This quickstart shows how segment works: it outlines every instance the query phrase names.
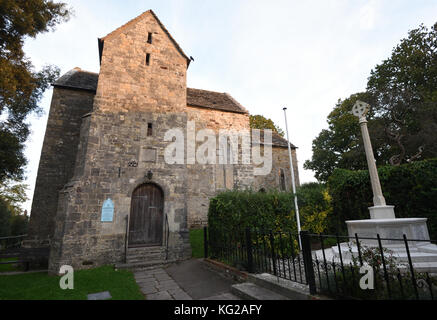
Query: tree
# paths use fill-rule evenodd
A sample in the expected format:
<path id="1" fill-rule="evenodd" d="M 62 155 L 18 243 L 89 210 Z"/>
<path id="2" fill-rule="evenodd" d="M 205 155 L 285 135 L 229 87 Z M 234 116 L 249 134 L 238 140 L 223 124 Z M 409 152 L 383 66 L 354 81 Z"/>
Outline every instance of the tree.
<path id="1" fill-rule="evenodd" d="M 313 142 L 312 149 L 313 153 L 311 161 L 307 160 L 304 164 L 305 169 L 314 170 L 316 179 L 325 182 L 336 168 L 346 168 L 352 170 L 366 169 L 366 159 L 364 153 L 364 147 L 361 138 L 360 128 L 356 117 L 351 114 L 350 111 L 357 100 L 362 100 L 372 103 L 372 96 L 365 92 L 363 93 L 357 93 L 344 100 L 339 100 L 335 108 L 328 116 L 328 129 L 324 129 Z M 366 115 L 369 120 L 368 127 L 373 147 L 375 151 L 375 157 L 378 164 L 382 164 L 386 162 L 386 152 L 387 146 L 385 142 L 382 122 L 375 116 L 375 110 L 373 109 Z"/>
<path id="2" fill-rule="evenodd" d="M 10 225 L 11 213 L 8 208 L 6 203 L 0 197 L 0 237 L 5 237 L 10 235 Z"/>
<path id="3" fill-rule="evenodd" d="M 357 99 L 368 102 L 372 108 L 367 116 L 370 135 L 377 165 L 391 164 L 395 165 L 416 160 L 437 157 L 437 140 L 435 134 L 437 127 L 437 23 L 430 32 L 423 26 L 409 32 L 408 38 L 402 40 L 400 44 L 394 48 L 391 57 L 375 67 L 371 72 L 368 83 L 366 92 L 354 94 L 344 100 L 340 100 L 328 117 L 328 129 L 323 130 L 313 142 L 313 159 L 305 161 L 304 168 L 313 170 L 317 179 L 326 182 L 335 168 L 354 170 L 367 168 L 364 150 L 359 125 L 357 119 L 349 113 Z"/>
<path id="4" fill-rule="evenodd" d="M 425 159 L 437 156 L 437 141 L 435 137 L 437 130 L 437 23 L 429 30 L 423 25 L 409 32 L 408 38 L 401 40 L 400 44 L 395 47 L 390 58 L 384 61 L 372 71 L 368 83 L 367 90 L 376 100 L 375 108 L 384 122 L 387 136 L 391 142 L 392 155 L 389 162 L 394 165 L 409 162 L 420 157 Z"/>
<path id="5" fill-rule="evenodd" d="M 26 193 L 27 185 L 20 183 L 14 183 L 10 181 L 0 182 L 0 226 L 0 236 L 16 235 L 20 235 L 25 233 L 27 229 L 28 217 L 22 209 L 20 205 L 28 200 Z"/>
<path id="6" fill-rule="evenodd" d="M 251 115 L 249 116 L 250 124 L 250 128 L 253 129 L 259 129 L 261 130 L 266 129 L 270 129 L 278 134 L 282 137 L 284 136 L 284 132 L 283 131 L 280 127 L 276 126 L 272 120 L 264 117 L 265 116 L 259 115 Z"/>
<path id="7" fill-rule="evenodd" d="M 70 12 L 64 3 L 56 3 L 52 1 L 40 0 L 0 0 L 0 113 L 1 117 L 0 126 L 0 181 L 7 179 L 14 179 L 18 180 L 23 178 L 23 170 L 26 160 L 23 154 L 24 145 L 29 133 L 28 124 L 25 123 L 26 117 L 32 112 L 40 111 L 38 105 L 43 93 L 59 75 L 59 69 L 52 66 L 47 66 L 37 73 L 32 64 L 23 51 L 24 40 L 28 37 L 35 37 L 39 34 L 54 29 L 55 25 L 69 18 Z"/>

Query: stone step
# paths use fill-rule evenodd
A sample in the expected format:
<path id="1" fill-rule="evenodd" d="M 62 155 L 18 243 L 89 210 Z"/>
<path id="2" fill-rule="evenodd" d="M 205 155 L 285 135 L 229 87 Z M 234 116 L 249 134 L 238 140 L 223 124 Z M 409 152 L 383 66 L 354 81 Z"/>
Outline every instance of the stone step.
<path id="1" fill-rule="evenodd" d="M 155 261 L 145 261 L 133 263 L 120 263 L 115 265 L 116 270 L 117 269 L 124 269 L 133 270 L 144 269 L 152 267 L 161 267 L 177 262 L 177 260 L 157 260 Z"/>
<path id="2" fill-rule="evenodd" d="M 127 258 L 136 259 L 148 258 L 152 259 L 157 258 L 165 258 L 165 252 L 154 252 L 150 253 L 144 253 L 140 254 L 138 253 L 134 254 L 130 253 L 127 254 Z"/>
<path id="3" fill-rule="evenodd" d="M 129 247 L 128 250 L 128 255 L 129 253 L 133 254 L 152 253 L 165 252 L 166 250 L 166 248 L 162 246 L 153 246 L 151 247 Z"/>
<path id="4" fill-rule="evenodd" d="M 147 262 L 149 263 L 166 260 L 166 248 L 161 246 L 155 246 L 153 247 L 144 247 L 128 248 L 127 256 L 126 257 L 127 263 L 140 263 Z"/>
<path id="5" fill-rule="evenodd" d="M 277 293 L 286 297 L 292 300 L 308 300 L 310 296 L 309 290 L 308 286 L 300 283 L 289 280 L 283 279 L 267 273 L 261 274 L 250 274 L 248 280 L 253 283 L 259 286 L 267 289 Z"/>
<path id="6" fill-rule="evenodd" d="M 247 283 L 243 283 L 232 285 L 231 289 L 231 293 L 232 293 L 241 298 L 245 300 L 290 300 L 286 297 L 270 290 L 250 282 L 245 282 Z"/>
<path id="7" fill-rule="evenodd" d="M 435 262 L 421 262 L 419 263 L 413 263 L 413 267 L 416 272 L 423 272 L 423 273 L 427 272 L 431 274 L 437 274 L 437 263 Z M 408 269 L 409 272 L 409 267 L 407 266 L 402 267 L 404 268 L 400 268 L 401 270 L 404 269 Z"/>
<path id="8" fill-rule="evenodd" d="M 150 262 L 165 261 L 165 257 L 160 257 L 152 258 L 142 257 L 140 258 L 127 258 L 127 263 L 133 263 Z"/>
<path id="9" fill-rule="evenodd" d="M 415 250 L 410 250 L 410 255 L 413 262 L 421 263 L 422 262 L 437 262 L 437 253 L 432 253 L 422 252 Z M 404 249 L 392 250 L 392 256 L 397 259 L 401 263 L 408 262 L 408 254 Z M 348 248 L 347 250 L 342 250 L 342 258 L 347 259 L 347 260 L 351 259 L 351 253 Z M 339 254 L 338 247 L 331 247 L 334 254 L 335 258 L 339 259 Z M 358 251 L 356 247 L 352 249 L 352 254 L 356 257 L 358 257 Z"/>

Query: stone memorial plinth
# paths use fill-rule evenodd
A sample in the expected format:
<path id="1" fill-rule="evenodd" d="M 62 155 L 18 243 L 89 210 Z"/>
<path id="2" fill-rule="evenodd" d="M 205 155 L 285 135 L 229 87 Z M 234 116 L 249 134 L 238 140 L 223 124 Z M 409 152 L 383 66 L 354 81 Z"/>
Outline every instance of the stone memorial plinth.
<path id="1" fill-rule="evenodd" d="M 375 238 L 378 234 L 381 239 L 402 239 L 405 234 L 407 239 L 416 240 L 427 240 L 427 244 L 430 240 L 426 223 L 427 219 L 425 218 L 404 218 L 402 219 L 372 219 L 366 220 L 346 221 L 348 229 L 348 233 L 350 237 L 355 237 L 355 233 L 361 238 Z M 378 245 L 377 240 L 362 239 L 361 241 L 369 245 L 376 246 Z M 402 244 L 402 241 L 388 240 L 383 240 L 381 244 Z M 418 245 L 426 242 L 416 242 L 412 241 L 410 246 L 414 246 Z"/>
<path id="2" fill-rule="evenodd" d="M 431 244 L 427 224 L 427 218 L 401 218 L 397 219 L 395 216 L 394 206 L 387 205 L 383 196 L 375 161 L 367 126 L 367 121 L 365 117 L 370 107 L 369 105 L 361 101 L 357 101 L 352 110 L 352 114 L 358 117 L 362 133 L 373 194 L 373 200 L 374 206 L 369 208 L 370 215 L 370 219 L 360 220 L 346 221 L 348 232 L 351 242 L 341 244 L 341 248 L 342 256 L 347 260 L 351 258 L 351 254 L 358 255 L 358 249 L 355 242 L 351 240 L 357 235 L 361 246 L 374 247 L 378 247 L 377 235 L 382 239 L 394 239 L 392 240 L 381 240 L 381 243 L 384 247 L 392 252 L 393 256 L 397 258 L 399 263 L 406 263 L 408 260 L 404 238 L 404 234 L 408 240 L 409 253 L 416 271 L 422 271 L 437 272 L 437 245 Z M 332 259 L 339 260 L 339 252 L 338 247 L 332 247 Z"/>

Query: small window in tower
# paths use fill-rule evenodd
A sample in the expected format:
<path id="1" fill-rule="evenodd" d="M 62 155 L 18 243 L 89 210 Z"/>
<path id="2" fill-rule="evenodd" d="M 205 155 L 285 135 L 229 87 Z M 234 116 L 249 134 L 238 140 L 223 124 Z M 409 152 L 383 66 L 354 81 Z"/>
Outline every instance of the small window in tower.
<path id="1" fill-rule="evenodd" d="M 152 136 L 153 134 L 152 123 L 148 123 L 147 134 L 147 136 Z"/>
<path id="2" fill-rule="evenodd" d="M 146 65 L 150 65 L 150 55 L 148 52 L 146 55 Z"/>
<path id="3" fill-rule="evenodd" d="M 149 32 L 148 34 L 148 38 L 147 42 L 150 44 L 152 44 L 152 33 Z"/>

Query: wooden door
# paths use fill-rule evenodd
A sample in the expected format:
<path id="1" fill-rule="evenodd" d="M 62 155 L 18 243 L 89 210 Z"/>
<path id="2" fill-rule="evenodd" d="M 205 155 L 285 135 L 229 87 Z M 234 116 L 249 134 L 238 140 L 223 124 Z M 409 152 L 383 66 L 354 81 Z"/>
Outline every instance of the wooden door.
<path id="1" fill-rule="evenodd" d="M 163 192 L 159 187 L 153 184 L 144 184 L 135 189 L 132 195 L 129 228 L 129 246 L 147 246 L 162 245 L 163 231 Z"/>

